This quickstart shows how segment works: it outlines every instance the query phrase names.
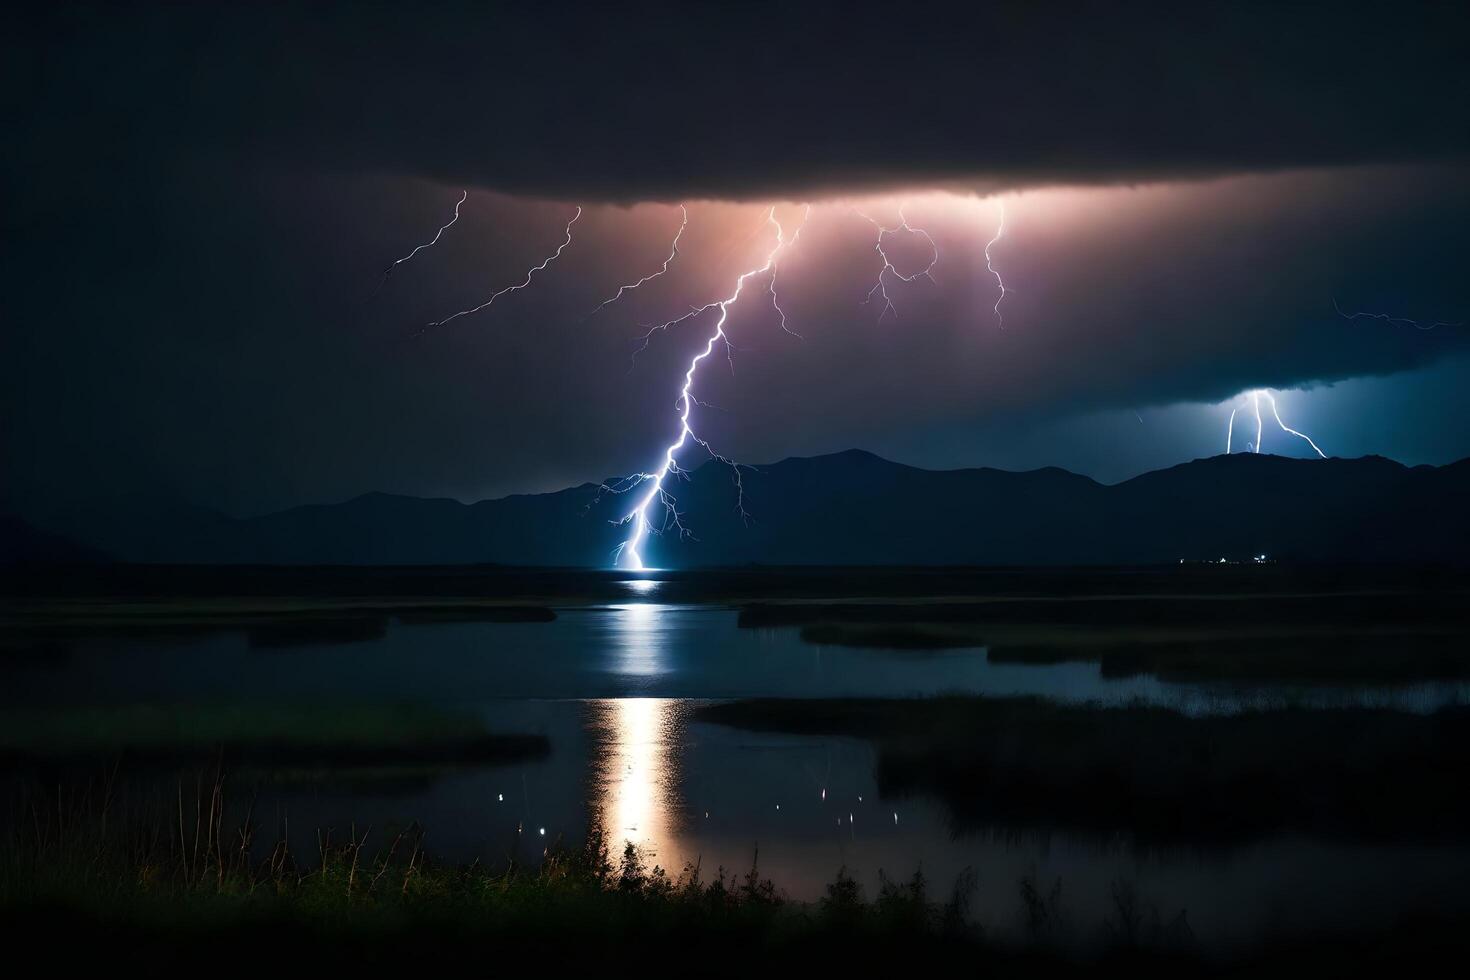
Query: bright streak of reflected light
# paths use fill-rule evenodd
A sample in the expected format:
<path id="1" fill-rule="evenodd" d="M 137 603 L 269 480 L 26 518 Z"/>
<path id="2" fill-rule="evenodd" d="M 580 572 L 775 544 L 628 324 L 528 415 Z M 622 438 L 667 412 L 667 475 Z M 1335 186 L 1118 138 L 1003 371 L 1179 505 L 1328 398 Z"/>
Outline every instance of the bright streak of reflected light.
<path id="1" fill-rule="evenodd" d="M 594 807 L 600 818 L 604 840 L 618 853 L 630 842 L 642 850 L 650 860 L 663 854 L 666 859 L 674 856 L 668 853 L 674 844 L 675 768 L 669 736 L 674 724 L 675 702 L 668 699 L 624 698 L 595 702 L 593 711 L 606 742 L 597 764 Z"/>

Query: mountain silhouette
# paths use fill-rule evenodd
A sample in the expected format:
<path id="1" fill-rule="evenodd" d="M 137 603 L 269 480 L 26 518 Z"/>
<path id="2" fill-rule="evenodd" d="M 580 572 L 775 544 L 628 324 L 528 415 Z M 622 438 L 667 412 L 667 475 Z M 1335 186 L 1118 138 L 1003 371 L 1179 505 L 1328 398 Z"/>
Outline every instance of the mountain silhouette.
<path id="1" fill-rule="evenodd" d="M 12 516 L 0 515 L 0 567 L 11 565 L 60 565 L 101 562 L 108 560 L 103 554 L 78 544 L 63 536 L 37 528 L 28 522 Z"/>
<path id="2" fill-rule="evenodd" d="M 1128 564 L 1268 557 L 1299 561 L 1464 561 L 1470 538 L 1470 459 L 1440 467 L 1409 467 L 1381 457 L 1311 460 L 1247 453 L 1200 459 L 1108 486 L 1054 467 L 1019 473 L 987 468 L 935 471 L 906 466 L 857 450 L 742 469 L 745 519 L 730 467 L 710 462 L 670 485 L 689 538 L 672 531 L 649 538 L 643 550 L 647 565 L 669 567 L 763 564 L 971 564 L 986 565 Z M 184 504 L 136 497 L 97 503 L 48 518 L 44 530 L 119 559 L 148 562 L 308 564 L 500 564 L 606 567 L 628 528 L 615 524 L 634 505 L 639 491 L 616 495 L 588 484 L 553 493 L 515 496 L 473 503 L 371 493 L 341 503 L 298 507 L 244 520 Z"/>

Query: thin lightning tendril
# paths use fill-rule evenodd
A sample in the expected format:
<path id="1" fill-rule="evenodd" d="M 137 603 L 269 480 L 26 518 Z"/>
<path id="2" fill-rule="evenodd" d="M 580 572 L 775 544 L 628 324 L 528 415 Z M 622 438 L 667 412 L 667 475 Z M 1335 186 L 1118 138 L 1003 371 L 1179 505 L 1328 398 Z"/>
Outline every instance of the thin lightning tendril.
<path id="1" fill-rule="evenodd" d="M 1274 395 L 1267 389 L 1257 389 L 1249 393 L 1256 423 L 1256 438 L 1249 451 L 1260 454 L 1263 434 L 1263 420 L 1260 403 L 1262 398 L 1266 399 L 1275 422 L 1282 431 L 1302 439 L 1307 442 L 1320 458 L 1327 458 L 1325 454 L 1309 436 L 1285 424 L 1280 415 Z M 1232 409 L 1227 429 L 1227 439 L 1226 454 L 1230 454 L 1232 450 L 1233 426 L 1238 409 L 1238 405 Z"/>
<path id="2" fill-rule="evenodd" d="M 460 214 L 460 209 L 467 199 L 468 191 L 464 190 L 461 197 L 454 207 L 453 215 L 449 221 L 440 227 L 431 240 L 416 247 L 410 252 L 387 267 L 384 274 L 389 276 L 397 266 L 406 262 L 413 258 L 418 252 L 431 247 L 437 243 L 444 232 L 458 221 Z"/>
<path id="3" fill-rule="evenodd" d="M 582 215 L 582 207 L 578 206 L 574 215 L 568 222 L 565 228 L 565 238 L 555 251 L 538 265 L 531 268 L 522 282 L 505 287 L 494 293 L 484 302 L 473 308 L 462 310 L 440 320 L 430 322 L 427 327 L 440 327 L 458 318 L 474 314 L 488 308 L 504 295 L 518 291 L 529 286 L 537 272 L 543 271 L 562 254 L 572 241 L 572 227 Z"/>
<path id="4" fill-rule="evenodd" d="M 902 206 L 899 210 L 900 224 L 892 228 L 886 227 L 865 213 L 855 208 L 853 212 L 871 224 L 878 232 L 874 248 L 882 261 L 875 283 L 863 301 L 863 305 L 870 303 L 876 295 L 882 297 L 883 305 L 878 318 L 879 322 L 890 313 L 897 317 L 897 310 L 888 293 L 884 277 L 885 273 L 889 273 L 902 283 L 908 284 L 920 278 L 927 278 L 933 283 L 932 270 L 939 260 L 938 246 L 926 230 L 911 227 L 908 223 Z M 894 266 L 884 247 L 884 237 L 902 231 L 921 237 L 930 245 L 931 259 L 925 267 L 917 272 L 906 276 Z"/>
<path id="5" fill-rule="evenodd" d="M 1339 315 L 1345 319 L 1351 321 L 1365 318 L 1379 320 L 1394 325 L 1409 325 L 1420 331 L 1429 331 L 1441 326 L 1448 327 L 1462 327 L 1464 322 L 1455 322 L 1439 320 L 1435 321 L 1422 321 L 1380 313 L 1360 312 L 1348 313 L 1342 310 L 1334 297 L 1333 302 L 1334 308 Z"/>
<path id="6" fill-rule="evenodd" d="M 454 206 L 453 214 L 450 220 L 439 228 L 431 240 L 417 246 L 407 254 L 391 263 L 383 272 L 377 288 L 374 291 L 374 297 L 379 292 L 398 266 L 410 260 L 419 252 L 435 245 L 446 230 L 457 222 L 460 216 L 460 209 L 467 199 L 468 193 L 467 189 L 462 191 L 462 196 Z"/>
<path id="7" fill-rule="evenodd" d="M 688 224 L 688 216 L 687 207 L 681 203 L 682 222 L 673 239 L 670 253 L 663 263 L 660 269 L 648 275 L 644 276 L 635 282 L 619 286 L 615 294 L 602 302 L 599 306 L 589 313 L 589 317 L 595 315 L 604 308 L 618 301 L 624 293 L 635 290 L 647 283 L 664 275 L 668 270 L 671 264 L 679 254 L 679 242 Z"/>
<path id="8" fill-rule="evenodd" d="M 732 306 L 738 301 L 749 278 L 774 271 L 781 252 L 796 240 L 796 235 L 787 243 L 773 206 L 768 210 L 766 221 L 776 229 L 776 240 L 761 265 L 740 274 L 730 295 L 666 323 L 665 327 L 712 309 L 720 310 L 715 325 L 704 346 L 690 361 L 676 405 L 680 421 L 678 437 L 665 449 L 660 467 L 652 473 L 642 473 L 621 481 L 625 490 L 635 486 L 651 484 L 632 511 L 618 523 L 633 525 L 630 534 L 614 551 L 614 562 L 635 571 L 645 568 L 639 548 L 648 534 L 676 530 L 681 539 L 691 536 L 677 508 L 677 501 L 664 484 L 670 475 L 687 479 L 689 474 L 678 462 L 679 452 L 691 441 L 699 445 L 715 460 L 731 467 L 737 491 L 737 509 L 743 518 L 748 518 L 743 501 L 743 486 L 739 464 L 717 453 L 706 440 L 697 434 L 691 423 L 692 408 L 698 402 L 693 393 L 694 381 L 701 362 L 710 357 L 718 344 L 731 345 L 724 329 Z M 663 507 L 663 520 L 656 528 L 648 517 L 648 511 L 656 502 Z"/>
<path id="9" fill-rule="evenodd" d="M 802 335 L 789 328 L 787 315 L 784 309 L 780 304 L 776 290 L 776 282 L 779 272 L 779 261 L 773 261 L 768 285 L 772 306 L 780 317 L 779 324 L 783 331 L 798 339 L 805 339 Z M 778 224 L 778 243 L 777 250 L 778 254 L 788 247 L 795 245 L 810 216 L 811 210 L 811 204 L 806 204 L 801 223 L 796 229 L 789 243 L 782 240 L 783 235 Z"/>
<path id="10" fill-rule="evenodd" d="M 1000 294 L 993 307 L 998 326 L 1004 330 L 1004 319 L 999 307 L 1007 294 L 1007 289 L 1001 276 L 994 266 L 992 260 L 991 249 L 1003 237 L 1005 229 L 1005 214 L 1004 201 L 998 201 L 999 211 L 999 221 L 995 235 L 985 244 L 984 253 L 987 269 L 995 279 L 1000 290 Z"/>

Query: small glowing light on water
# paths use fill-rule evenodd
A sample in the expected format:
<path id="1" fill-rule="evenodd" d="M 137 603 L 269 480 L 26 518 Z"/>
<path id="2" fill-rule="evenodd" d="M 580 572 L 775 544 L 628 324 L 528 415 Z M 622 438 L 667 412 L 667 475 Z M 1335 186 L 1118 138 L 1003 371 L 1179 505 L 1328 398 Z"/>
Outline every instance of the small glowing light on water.
<path id="1" fill-rule="evenodd" d="M 546 831 L 544 827 L 539 828 L 539 833 L 542 837 L 543 836 L 545 835 Z"/>
<path id="2" fill-rule="evenodd" d="M 863 798 L 862 795 L 858 795 L 857 800 L 858 798 L 858 802 L 863 802 Z"/>
<path id="3" fill-rule="evenodd" d="M 659 590 L 661 582 L 655 579 L 647 578 L 625 580 L 622 585 L 636 595 L 650 595 L 655 593 Z"/>
<path id="4" fill-rule="evenodd" d="M 780 809 L 780 804 L 778 803 L 775 808 L 778 812 Z"/>
<path id="5" fill-rule="evenodd" d="M 897 825 L 899 820 L 898 815 L 895 811 L 893 815 L 894 824 Z"/>
<path id="6" fill-rule="evenodd" d="M 503 793 L 499 793 L 498 796 L 498 801 L 503 803 L 504 799 Z"/>
<path id="7" fill-rule="evenodd" d="M 853 815 L 850 811 L 848 818 L 849 823 L 852 823 L 854 818 L 853 819 Z"/>
<path id="8" fill-rule="evenodd" d="M 825 801 L 827 793 L 826 789 L 822 788 L 820 795 L 821 799 Z"/>

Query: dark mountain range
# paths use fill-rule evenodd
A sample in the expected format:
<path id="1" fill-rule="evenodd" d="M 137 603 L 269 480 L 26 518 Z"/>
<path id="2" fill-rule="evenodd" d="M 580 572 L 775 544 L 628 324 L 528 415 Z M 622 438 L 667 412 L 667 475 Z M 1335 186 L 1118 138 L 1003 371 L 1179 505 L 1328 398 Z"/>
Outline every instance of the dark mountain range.
<path id="1" fill-rule="evenodd" d="M 23 520 L 10 516 L 0 515 L 0 565 L 71 564 L 105 561 L 106 557 L 98 552 L 80 545 L 60 535 L 42 530 Z"/>
<path id="2" fill-rule="evenodd" d="M 1267 556 L 1297 561 L 1465 561 L 1470 532 L 1470 459 L 1442 467 L 1408 467 L 1384 458 L 1304 460 L 1246 453 L 1197 460 L 1110 486 L 1055 468 L 1016 473 L 990 469 L 930 471 L 889 462 L 866 452 L 852 451 L 814 458 L 793 458 L 742 472 L 748 521 L 740 518 L 731 470 L 708 463 L 674 486 L 683 522 L 696 537 L 679 541 L 674 533 L 650 539 L 644 550 L 648 564 L 675 567 L 749 564 L 1131 564 Z M 244 520 L 186 505 L 134 498 L 59 513 L 41 522 L 47 531 L 120 559 L 145 562 L 323 564 L 435 564 L 480 563 L 605 567 L 627 530 L 612 523 L 632 506 L 635 495 L 610 496 L 591 484 L 549 494 L 515 496 L 467 505 L 451 500 L 369 494 L 338 504 L 300 507 Z"/>

